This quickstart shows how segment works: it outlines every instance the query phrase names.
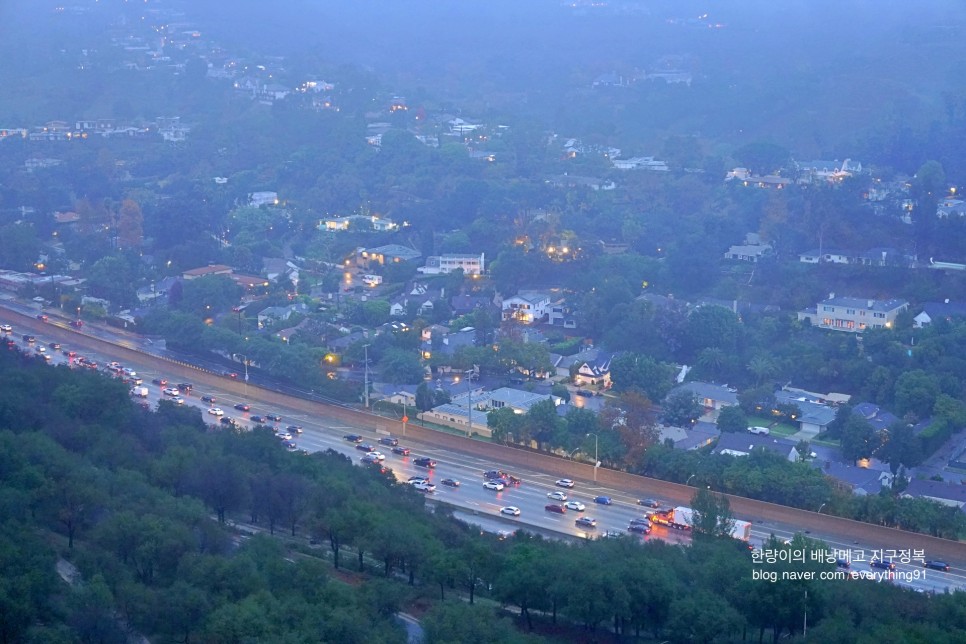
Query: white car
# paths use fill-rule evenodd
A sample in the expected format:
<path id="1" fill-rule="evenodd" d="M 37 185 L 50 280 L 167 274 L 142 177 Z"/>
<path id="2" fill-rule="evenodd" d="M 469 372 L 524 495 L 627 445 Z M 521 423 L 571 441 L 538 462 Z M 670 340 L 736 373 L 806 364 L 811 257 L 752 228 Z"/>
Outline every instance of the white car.
<path id="1" fill-rule="evenodd" d="M 573 488 L 575 484 L 573 480 L 567 479 L 560 479 L 555 481 L 555 485 L 559 487 L 568 488 Z"/>
<path id="2" fill-rule="evenodd" d="M 435 492 L 437 486 L 427 481 L 417 481 L 412 483 L 412 486 L 417 490 L 429 493 Z"/>
<path id="3" fill-rule="evenodd" d="M 514 516 L 520 516 L 521 511 L 518 507 L 512 506 L 501 507 L 500 513 L 505 515 Z"/>
<path id="4" fill-rule="evenodd" d="M 185 404 L 185 401 L 183 397 L 177 396 L 172 398 L 172 402 L 177 403 L 175 404 L 181 405 Z"/>
<path id="5" fill-rule="evenodd" d="M 217 407 L 212 407 L 207 410 L 208 414 L 216 416 L 223 416 L 224 412 L 221 408 Z"/>
<path id="6" fill-rule="evenodd" d="M 568 497 L 567 494 L 561 491 L 556 491 L 546 494 L 549 499 L 560 501 L 567 501 Z"/>
<path id="7" fill-rule="evenodd" d="M 584 504 L 578 501 L 567 501 L 565 504 L 566 509 L 582 512 L 586 509 Z"/>
<path id="8" fill-rule="evenodd" d="M 373 461 L 381 462 L 385 460 L 385 455 L 377 451 L 372 451 L 374 452 L 369 452 L 366 456 Z"/>
<path id="9" fill-rule="evenodd" d="M 487 481 L 483 483 L 483 488 L 491 490 L 500 491 L 504 490 L 504 484 L 498 481 Z"/>
<path id="10" fill-rule="evenodd" d="M 283 440 L 290 440 L 294 437 L 288 432 L 283 430 L 283 431 L 278 432 L 276 435 L 278 439 Z"/>
<path id="11" fill-rule="evenodd" d="M 0 331 L 7 333 L 12 333 L 13 329 L 11 325 L 9 324 L 2 324 L 4 325 L 0 325 Z"/>
<path id="12" fill-rule="evenodd" d="M 761 435 L 769 435 L 770 431 L 768 427 L 758 426 L 752 426 L 747 428 L 747 431 L 752 434 Z"/>
<path id="13" fill-rule="evenodd" d="M 169 396 L 175 397 L 180 395 L 180 391 L 178 388 L 170 387 L 163 390 L 163 394 Z"/>

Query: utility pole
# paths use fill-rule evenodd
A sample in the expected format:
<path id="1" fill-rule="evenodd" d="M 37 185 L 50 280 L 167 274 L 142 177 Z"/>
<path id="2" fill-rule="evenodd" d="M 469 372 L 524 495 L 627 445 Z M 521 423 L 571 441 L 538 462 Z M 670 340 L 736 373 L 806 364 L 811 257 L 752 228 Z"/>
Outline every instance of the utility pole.
<path id="1" fill-rule="evenodd" d="M 369 344 L 365 344 L 363 348 L 364 348 L 364 357 L 365 362 L 364 369 L 364 404 L 366 409 L 368 410 L 369 406 L 368 363 L 368 348 Z"/>

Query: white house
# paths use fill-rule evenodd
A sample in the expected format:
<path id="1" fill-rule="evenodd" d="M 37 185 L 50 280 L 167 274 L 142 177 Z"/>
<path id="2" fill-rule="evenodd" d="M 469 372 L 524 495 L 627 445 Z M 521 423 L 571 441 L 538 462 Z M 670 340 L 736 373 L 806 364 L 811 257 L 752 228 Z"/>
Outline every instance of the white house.
<path id="1" fill-rule="evenodd" d="M 502 316 L 504 320 L 514 319 L 529 324 L 541 321 L 547 316 L 551 301 L 550 295 L 540 292 L 520 292 L 519 294 L 503 300 L 502 307 Z"/>
<path id="2" fill-rule="evenodd" d="M 798 312 L 798 320 L 821 328 L 854 333 L 861 332 L 868 328 L 891 328 L 899 314 L 907 309 L 909 305 L 907 301 L 898 299 L 884 300 L 867 299 L 852 297 L 837 297 L 832 292 L 827 299 L 819 303 L 815 309 L 809 309 Z"/>
<path id="3" fill-rule="evenodd" d="M 279 201 L 277 192 L 271 191 L 260 191 L 258 192 L 254 192 L 249 195 L 249 204 L 254 207 L 260 207 L 266 205 L 278 205 Z"/>
<path id="4" fill-rule="evenodd" d="M 446 274 L 462 268 L 464 275 L 482 275 L 485 270 L 485 257 L 483 252 L 478 255 L 472 254 L 446 254 L 438 256 L 431 256 L 427 258 L 426 265 L 417 269 L 421 273 L 429 275 Z"/>

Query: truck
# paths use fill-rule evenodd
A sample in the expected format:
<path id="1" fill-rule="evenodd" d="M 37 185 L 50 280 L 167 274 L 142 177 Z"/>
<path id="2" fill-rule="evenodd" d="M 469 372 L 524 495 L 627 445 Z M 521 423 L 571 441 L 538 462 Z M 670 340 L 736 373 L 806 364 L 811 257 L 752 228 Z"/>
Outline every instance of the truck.
<path id="1" fill-rule="evenodd" d="M 136 386 L 131 389 L 131 395 L 135 397 L 147 398 L 149 394 L 148 388 L 141 386 Z"/>
<path id="2" fill-rule="evenodd" d="M 689 531 L 693 529 L 693 509 L 681 505 L 672 509 L 652 513 L 648 516 L 652 523 L 665 526 L 673 529 Z M 743 520 L 733 520 L 733 525 L 730 533 L 731 537 L 744 541 L 749 541 L 751 534 L 751 523 Z"/>

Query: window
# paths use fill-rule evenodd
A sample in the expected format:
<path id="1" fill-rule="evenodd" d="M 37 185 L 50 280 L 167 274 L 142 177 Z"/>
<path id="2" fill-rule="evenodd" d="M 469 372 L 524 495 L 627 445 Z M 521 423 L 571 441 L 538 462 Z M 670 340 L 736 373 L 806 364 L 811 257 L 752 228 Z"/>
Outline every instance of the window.
<path id="1" fill-rule="evenodd" d="M 823 306 L 822 310 L 825 312 L 832 312 L 834 311 L 834 307 L 825 305 L 827 306 Z"/>
<path id="2" fill-rule="evenodd" d="M 855 315 L 856 311 L 855 309 L 847 309 L 847 314 L 851 315 Z"/>

